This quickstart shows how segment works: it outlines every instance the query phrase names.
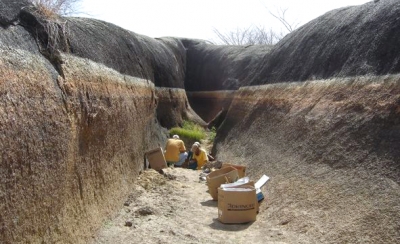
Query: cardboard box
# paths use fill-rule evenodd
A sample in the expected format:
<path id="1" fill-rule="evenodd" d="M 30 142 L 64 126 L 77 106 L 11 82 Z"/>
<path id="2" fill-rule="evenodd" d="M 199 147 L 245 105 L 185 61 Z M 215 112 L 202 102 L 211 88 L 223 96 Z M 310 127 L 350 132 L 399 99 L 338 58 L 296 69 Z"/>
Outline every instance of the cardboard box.
<path id="1" fill-rule="evenodd" d="M 243 186 L 251 186 L 255 187 L 255 185 L 254 181 L 250 181 L 249 177 L 245 177 L 238 179 L 236 182 L 223 184 L 220 185 L 221 188 L 229 188 Z"/>
<path id="2" fill-rule="evenodd" d="M 256 191 L 255 187 L 251 186 L 241 186 L 243 187 L 231 188 L 218 188 L 218 220 L 223 223 L 237 224 L 251 222 L 256 220 L 258 208 L 258 203 L 256 195 Z"/>
<path id="3" fill-rule="evenodd" d="M 237 169 L 233 167 L 226 167 L 221 169 L 214 171 L 209 174 L 208 174 L 206 178 L 209 191 L 209 193 L 212 197 L 214 201 L 218 199 L 218 187 L 222 184 L 236 182 L 239 178 Z"/>
<path id="4" fill-rule="evenodd" d="M 233 183 L 223 184 L 221 184 L 220 188 L 244 188 L 248 186 L 256 187 L 254 181 L 250 181 L 248 177 L 244 177 Z M 257 192 L 257 187 L 256 189 L 257 207 L 257 214 L 259 211 L 259 202 L 262 200 L 259 200 L 259 195 Z M 262 194 L 261 191 L 260 193 Z"/>
<path id="5" fill-rule="evenodd" d="M 231 164 L 227 163 L 223 163 L 221 167 L 222 168 L 231 166 L 232 167 L 236 168 L 238 170 L 239 178 L 241 178 L 245 177 L 246 173 L 246 166 L 238 165 Z"/>
<path id="6" fill-rule="evenodd" d="M 161 147 L 151 150 L 146 152 L 145 155 L 148 161 L 151 168 L 157 171 L 167 167 L 167 166 L 163 151 Z"/>

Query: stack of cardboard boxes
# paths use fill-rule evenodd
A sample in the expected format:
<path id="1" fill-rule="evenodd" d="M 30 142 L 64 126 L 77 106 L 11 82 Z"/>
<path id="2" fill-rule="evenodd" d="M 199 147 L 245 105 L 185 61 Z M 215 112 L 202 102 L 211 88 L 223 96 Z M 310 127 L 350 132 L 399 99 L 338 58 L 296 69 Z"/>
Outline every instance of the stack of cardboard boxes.
<path id="1" fill-rule="evenodd" d="M 270 179 L 265 175 L 255 184 L 254 181 L 250 181 L 248 177 L 245 177 L 245 166 L 234 165 L 230 164 L 223 164 L 221 169 L 211 172 L 206 178 L 209 191 L 210 194 L 213 199 L 218 201 L 218 218 L 221 223 L 243 223 L 255 221 L 259 208 L 259 203 L 264 197 L 261 191 L 261 187 Z"/>
<path id="2" fill-rule="evenodd" d="M 243 223 L 255 221 L 259 210 L 259 202 L 264 199 L 263 193 L 261 192 L 261 188 L 269 179 L 265 174 L 255 183 L 245 176 L 247 167 L 243 166 L 224 163 L 221 169 L 209 173 L 206 178 L 209 192 L 213 200 L 218 200 L 218 219 L 223 223 Z M 162 148 L 156 148 L 145 153 L 146 162 L 145 169 L 150 168 L 158 171 L 167 167 Z"/>

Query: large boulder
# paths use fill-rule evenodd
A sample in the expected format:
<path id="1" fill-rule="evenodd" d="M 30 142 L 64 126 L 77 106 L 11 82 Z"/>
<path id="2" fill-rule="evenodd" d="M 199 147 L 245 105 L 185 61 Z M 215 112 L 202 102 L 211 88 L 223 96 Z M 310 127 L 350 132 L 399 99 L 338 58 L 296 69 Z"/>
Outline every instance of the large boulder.
<path id="1" fill-rule="evenodd" d="M 400 64 L 398 56 L 400 49 L 398 43 L 400 24 L 396 19 L 400 12 L 400 2 L 396 0 L 388 0 L 384 1 L 372 1 L 363 5 L 347 7 L 331 11 L 311 21 L 288 35 L 274 46 L 261 45 L 247 46 L 228 46 L 214 45 L 201 40 L 180 39 L 187 49 L 187 65 L 185 81 L 185 87 L 189 91 L 235 90 L 242 86 L 284 82 L 290 82 L 362 75 L 373 75 L 392 74 L 400 71 Z"/>
<path id="2" fill-rule="evenodd" d="M 67 23 L 68 29 L 69 50 L 73 54 L 80 57 L 88 58 L 94 61 L 101 63 L 118 71 L 123 74 L 143 78 L 153 82 L 156 86 L 161 87 L 184 88 L 184 68 L 183 63 L 185 59 L 184 54 L 184 48 L 182 44 L 176 40 L 169 38 L 159 40 L 131 32 L 109 23 L 93 19 L 79 18 L 69 18 Z"/>
<path id="3" fill-rule="evenodd" d="M 265 57 L 260 67 L 261 72 L 257 73 L 246 82 L 254 85 L 290 81 L 300 81 L 363 75 L 381 75 L 398 73 L 400 69 L 400 63 L 399 59 L 400 47 L 398 43 L 400 36 L 400 23 L 398 19 L 400 12 L 400 2 L 396 0 L 383 0 L 381 1 L 374 1 L 358 6 L 347 7 L 331 11 L 311 21 L 287 36 L 273 47 L 269 55 Z"/>
<path id="4" fill-rule="evenodd" d="M 171 38 L 156 39 L 134 33 L 107 22 L 93 19 L 83 18 L 69 18 L 55 17 L 50 19 L 43 16 L 32 7 L 26 7 L 20 14 L 21 25 L 30 32 L 40 46 L 40 51 L 57 67 L 64 61 L 60 60 L 59 52 L 70 53 L 78 57 L 90 59 L 95 62 L 103 64 L 123 74 L 145 79 L 160 87 L 184 88 L 185 54 L 183 45 L 179 40 Z"/>

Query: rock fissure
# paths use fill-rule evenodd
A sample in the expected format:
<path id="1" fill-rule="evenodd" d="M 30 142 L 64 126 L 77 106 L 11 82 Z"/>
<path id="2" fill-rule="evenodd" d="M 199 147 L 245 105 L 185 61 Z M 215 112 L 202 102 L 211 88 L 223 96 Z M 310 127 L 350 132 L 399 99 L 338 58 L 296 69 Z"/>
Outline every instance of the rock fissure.
<path id="1" fill-rule="evenodd" d="M 47 242 L 86 243 L 102 225 L 106 225 L 94 238 L 98 243 L 141 241 L 147 236 L 149 243 L 159 242 L 260 243 L 270 242 L 305 243 L 396 243 L 399 228 L 400 166 L 399 99 L 400 89 L 398 48 L 400 1 L 390 0 L 333 10 L 294 31 L 274 46 L 218 46 L 202 40 L 167 37 L 155 39 L 137 34 L 108 23 L 93 19 L 64 17 L 53 21 L 42 17 L 25 1 L 0 0 L 0 146 L 3 150 L 0 160 L 0 207 L 0 236 L 3 243 Z M 164 145 L 169 128 L 182 124 L 184 120 L 194 121 L 204 126 L 217 127 L 217 133 L 212 152 L 220 160 L 247 166 L 248 175 L 255 179 L 264 173 L 271 177 L 268 187 L 268 197 L 255 222 L 247 225 L 222 225 L 216 219 L 216 202 L 210 201 L 197 172 L 174 169 L 165 177 L 143 170 L 143 152 Z M 125 203 L 129 203 L 114 220 L 103 223 Z M 121 231 L 128 235 L 115 237 Z M 155 226 L 161 230 L 154 235 Z"/>

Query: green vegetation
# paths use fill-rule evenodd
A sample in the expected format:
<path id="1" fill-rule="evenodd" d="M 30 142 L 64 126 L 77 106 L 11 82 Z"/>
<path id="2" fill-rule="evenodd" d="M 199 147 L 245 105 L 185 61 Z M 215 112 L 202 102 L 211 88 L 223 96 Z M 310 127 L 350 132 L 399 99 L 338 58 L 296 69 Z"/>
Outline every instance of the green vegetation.
<path id="1" fill-rule="evenodd" d="M 205 129 L 198 125 L 190 121 L 184 121 L 182 127 L 176 127 L 172 128 L 169 130 L 170 136 L 175 135 L 173 134 L 179 135 L 179 137 L 183 140 L 188 143 L 192 143 L 196 141 L 199 141 L 206 138 L 206 133 Z"/>
<path id="2" fill-rule="evenodd" d="M 212 143 L 213 142 L 216 136 L 216 129 L 214 126 L 211 128 L 211 132 L 209 134 L 209 139 Z"/>
<path id="3" fill-rule="evenodd" d="M 183 140 L 186 146 L 189 147 L 195 142 L 205 143 L 208 145 L 212 145 L 216 136 L 216 128 L 212 126 L 211 130 L 207 130 L 201 126 L 193 122 L 189 121 L 184 121 L 182 125 L 182 127 L 175 127 L 170 129 L 169 132 L 170 137 L 171 137 L 175 134 L 179 136 L 181 140 Z"/>

